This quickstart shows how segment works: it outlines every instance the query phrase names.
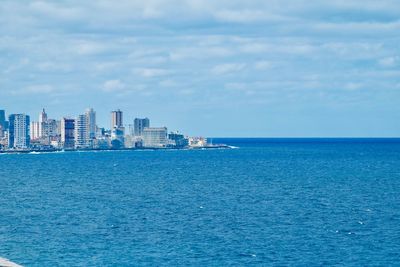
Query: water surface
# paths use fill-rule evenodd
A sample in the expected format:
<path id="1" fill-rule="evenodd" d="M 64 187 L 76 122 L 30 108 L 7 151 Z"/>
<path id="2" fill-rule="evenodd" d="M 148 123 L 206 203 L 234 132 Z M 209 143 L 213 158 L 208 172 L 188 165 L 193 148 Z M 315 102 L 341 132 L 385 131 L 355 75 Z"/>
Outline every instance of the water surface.
<path id="1" fill-rule="evenodd" d="M 215 266 L 262 265 L 320 266 L 325 265 L 360 266 L 400 266 L 400 139 L 214 139 L 213 143 L 224 142 L 241 148 L 230 150 L 128 151 L 103 152 L 76 152 L 37 154 L 0 154 L 0 255 L 27 266 L 124 266 L 147 265 L 211 265 Z"/>

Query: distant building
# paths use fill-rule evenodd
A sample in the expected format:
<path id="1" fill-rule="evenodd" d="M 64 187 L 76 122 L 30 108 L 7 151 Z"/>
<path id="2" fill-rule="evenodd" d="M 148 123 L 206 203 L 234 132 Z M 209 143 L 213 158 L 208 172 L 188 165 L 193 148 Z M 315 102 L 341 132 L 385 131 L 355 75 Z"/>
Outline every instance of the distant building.
<path id="1" fill-rule="evenodd" d="M 75 147 L 75 140 L 74 136 L 75 132 L 75 121 L 74 119 L 64 118 L 61 121 L 61 146 L 65 148 L 70 149 Z"/>
<path id="2" fill-rule="evenodd" d="M 118 110 L 116 111 L 112 111 L 111 114 L 111 129 L 113 129 L 115 127 L 119 128 L 123 127 L 123 115 L 122 111 Z"/>
<path id="3" fill-rule="evenodd" d="M 156 127 L 150 128 L 152 127 L 148 127 L 143 129 L 142 138 L 143 136 L 143 146 L 146 147 L 164 147 L 166 146 L 168 142 L 167 137 L 167 128 L 165 127 Z"/>
<path id="4" fill-rule="evenodd" d="M 42 123 L 42 137 L 53 137 L 57 136 L 58 129 L 57 128 L 57 121 L 53 119 L 47 119 L 45 123 Z"/>
<path id="5" fill-rule="evenodd" d="M 39 115 L 39 137 L 43 137 L 46 136 L 45 133 L 46 123 L 48 118 L 47 117 L 47 112 L 46 114 L 44 107 L 42 111 Z"/>
<path id="6" fill-rule="evenodd" d="M 189 146 L 192 147 L 204 147 L 208 145 L 207 138 L 201 137 L 190 137 L 188 141 L 189 141 Z"/>
<path id="7" fill-rule="evenodd" d="M 39 122 L 32 121 L 31 123 L 30 121 L 30 134 L 31 140 L 35 140 L 39 138 L 40 136 L 39 131 L 40 127 L 39 126 Z"/>
<path id="8" fill-rule="evenodd" d="M 150 120 L 147 118 L 142 119 L 140 118 L 135 118 L 134 123 L 134 135 L 137 136 L 142 136 L 144 128 L 149 128 L 150 126 Z"/>
<path id="9" fill-rule="evenodd" d="M 176 133 L 172 133 L 168 134 L 168 139 L 172 141 L 173 141 L 173 145 L 176 147 L 181 148 L 185 147 L 189 145 L 189 141 L 188 138 L 184 138 L 186 137 L 182 134 Z"/>
<path id="10" fill-rule="evenodd" d="M 118 149 L 123 148 L 125 143 L 124 140 L 124 128 L 122 127 L 114 127 L 111 132 L 111 147 L 114 149 Z"/>
<path id="11" fill-rule="evenodd" d="M 5 110 L 0 110 L 0 127 L 4 132 L 7 129 L 6 124 Z"/>
<path id="12" fill-rule="evenodd" d="M 91 140 L 96 138 L 96 112 L 92 109 L 94 108 L 89 108 L 91 109 L 87 109 L 85 113 L 87 120 L 88 131 L 89 139 Z"/>
<path id="13" fill-rule="evenodd" d="M 76 120 L 75 123 L 75 148 L 88 148 L 89 146 L 89 133 L 88 120 L 86 115 L 79 115 Z"/>
<path id="14" fill-rule="evenodd" d="M 9 148 L 18 149 L 28 149 L 30 145 L 30 133 L 29 129 L 30 123 L 30 117 L 24 114 L 11 114 L 9 117 L 9 129 L 8 142 Z"/>

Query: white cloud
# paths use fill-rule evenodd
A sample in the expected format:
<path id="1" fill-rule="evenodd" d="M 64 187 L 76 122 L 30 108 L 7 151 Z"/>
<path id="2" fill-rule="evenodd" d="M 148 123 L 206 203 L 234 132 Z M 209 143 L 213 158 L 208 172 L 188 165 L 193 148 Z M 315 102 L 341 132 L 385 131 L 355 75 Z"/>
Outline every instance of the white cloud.
<path id="1" fill-rule="evenodd" d="M 238 72 L 244 69 L 246 65 L 242 63 L 229 63 L 225 64 L 221 64 L 214 66 L 211 70 L 212 73 L 216 75 L 222 75 L 231 73 Z"/>
<path id="2" fill-rule="evenodd" d="M 158 77 L 159 76 L 164 76 L 170 73 L 169 72 L 169 71 L 165 69 L 157 68 L 135 68 L 133 71 L 133 73 L 146 78 Z"/>
<path id="3" fill-rule="evenodd" d="M 10 93 L 14 95 L 24 95 L 29 94 L 27 95 L 38 94 L 48 94 L 53 92 L 54 91 L 54 87 L 52 85 L 46 84 L 35 84 L 33 85 L 29 85 L 20 89 L 14 90 L 10 90 Z"/>
<path id="4" fill-rule="evenodd" d="M 257 61 L 256 63 L 255 61 L 254 67 L 255 69 L 260 70 L 264 70 L 268 69 L 272 67 L 272 63 L 268 61 Z"/>
<path id="5" fill-rule="evenodd" d="M 343 87 L 347 90 L 352 91 L 353 91 L 361 89 L 363 86 L 363 84 L 362 83 L 350 82 L 348 83 Z"/>
<path id="6" fill-rule="evenodd" d="M 117 79 L 113 80 L 109 80 L 105 82 L 104 82 L 103 86 L 103 90 L 106 92 L 112 92 L 124 90 L 126 87 L 126 85 L 124 83 Z"/>
<path id="7" fill-rule="evenodd" d="M 91 55 L 100 53 L 105 51 L 106 50 L 106 46 L 95 42 L 87 41 L 78 41 L 73 48 L 76 53 L 80 55 Z"/>
<path id="8" fill-rule="evenodd" d="M 280 15 L 272 14 L 265 11 L 267 10 L 221 10 L 214 13 L 215 19 L 226 22 L 245 23 L 259 22 L 272 21 L 282 21 L 287 20 L 289 19 L 285 17 Z"/>
<path id="9" fill-rule="evenodd" d="M 398 63 L 400 61 L 400 57 L 387 57 L 383 58 L 378 61 L 379 65 L 383 66 L 384 67 L 395 67 Z"/>

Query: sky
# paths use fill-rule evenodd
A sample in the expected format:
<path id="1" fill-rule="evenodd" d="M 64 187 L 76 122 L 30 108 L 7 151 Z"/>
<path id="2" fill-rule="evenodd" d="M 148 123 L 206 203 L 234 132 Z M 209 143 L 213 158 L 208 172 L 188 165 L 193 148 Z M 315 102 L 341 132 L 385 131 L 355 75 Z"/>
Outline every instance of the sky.
<path id="1" fill-rule="evenodd" d="M 58 119 L 64 116 L 76 116 L 89 107 L 96 109 L 99 126 L 109 128 L 111 110 L 120 109 L 124 112 L 124 124 L 133 123 L 134 117 L 149 117 L 153 126 L 164 126 L 187 134 L 215 137 L 400 137 L 400 0 L 333 0 L 327 1 L 305 0 L 189 0 L 103 1 L 28 1 L 0 0 L 0 108 L 9 113 L 27 113 L 36 121 L 42 108 L 46 108 L 49 117 Z"/>

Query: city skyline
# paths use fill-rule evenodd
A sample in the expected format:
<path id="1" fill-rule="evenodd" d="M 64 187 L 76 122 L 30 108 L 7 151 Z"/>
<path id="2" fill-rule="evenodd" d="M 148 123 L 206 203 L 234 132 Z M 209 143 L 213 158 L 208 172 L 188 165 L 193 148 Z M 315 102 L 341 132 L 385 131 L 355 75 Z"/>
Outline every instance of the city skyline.
<path id="1" fill-rule="evenodd" d="M 0 153 L 9 152 L 41 152 L 45 151 L 49 152 L 69 150 L 67 151 L 86 150 L 110 150 L 158 149 L 183 149 L 230 148 L 225 144 L 215 144 L 207 141 L 207 138 L 199 136 L 190 136 L 177 130 L 170 130 L 165 126 L 151 126 L 149 117 L 141 118 L 135 117 L 132 121 L 125 124 L 123 120 L 124 116 L 121 109 L 110 111 L 110 128 L 106 128 L 102 127 L 97 124 L 97 112 L 92 108 L 87 108 L 84 113 L 79 114 L 73 118 L 65 116 L 55 119 L 48 115 L 44 107 L 39 114 L 37 121 L 33 120 L 30 116 L 25 113 L 11 114 L 5 116 L 6 112 L 0 109 Z"/>
<path id="2" fill-rule="evenodd" d="M 98 111 L 98 124 L 107 127 L 109 123 L 108 112 L 119 108 L 126 111 L 126 117 L 151 117 L 157 125 L 163 123 L 192 135 L 246 137 L 400 137 L 400 61 L 399 52 L 400 10 L 398 1 L 390 0 L 377 1 L 338 0 L 319 2 L 301 0 L 297 1 L 209 1 L 179 0 L 120 1 L 117 5 L 111 1 L 81 3 L 77 1 L 35 1 L 27 3 L 5 0 L 0 5 L 0 50 L 2 54 L 0 81 L 0 106 L 11 113 L 25 112 L 31 115 L 44 106 L 55 117 L 79 115 L 74 112 L 90 106 Z"/>

